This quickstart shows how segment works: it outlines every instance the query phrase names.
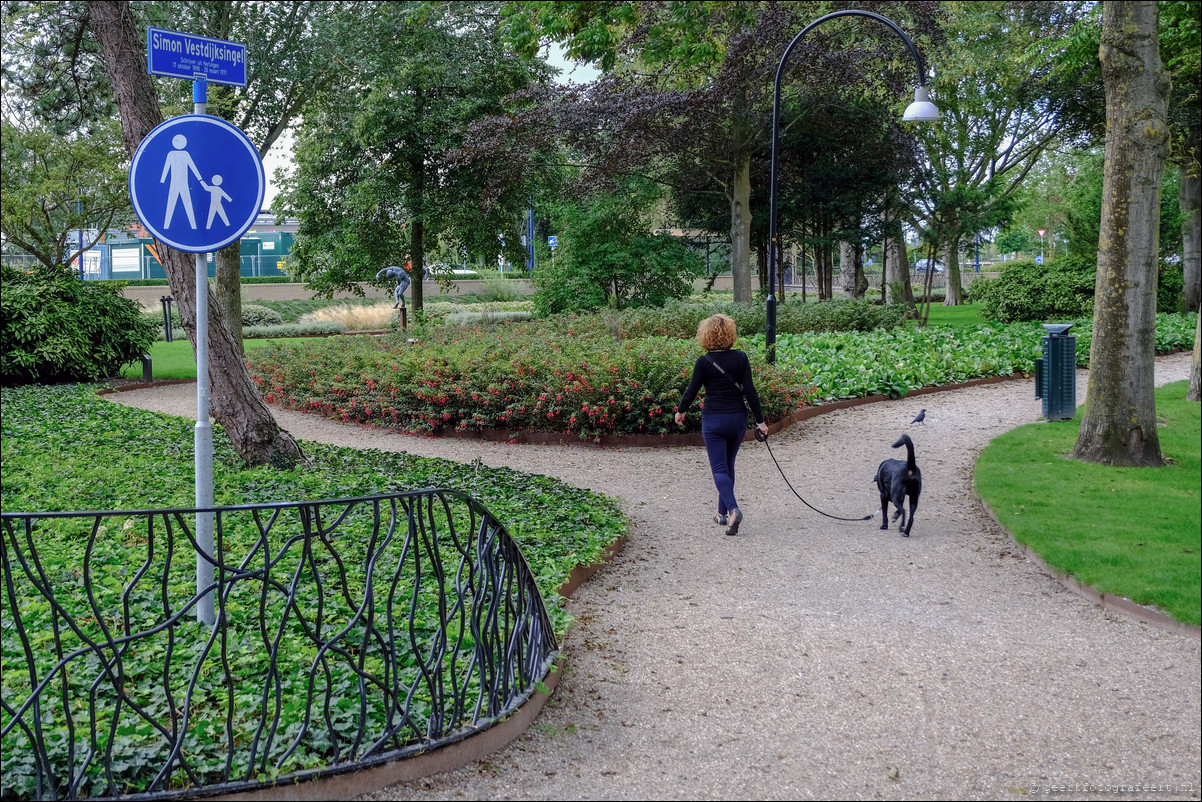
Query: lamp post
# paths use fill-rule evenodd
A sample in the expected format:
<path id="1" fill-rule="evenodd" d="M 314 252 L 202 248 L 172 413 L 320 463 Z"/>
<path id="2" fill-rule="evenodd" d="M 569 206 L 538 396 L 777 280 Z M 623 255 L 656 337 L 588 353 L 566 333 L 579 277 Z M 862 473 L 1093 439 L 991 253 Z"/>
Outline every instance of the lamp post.
<path id="1" fill-rule="evenodd" d="M 902 38 L 909 50 L 916 64 L 918 78 L 914 102 L 909 105 L 903 115 L 903 121 L 934 121 L 940 119 L 939 111 L 930 101 L 926 84 L 925 71 L 921 56 L 913 41 L 892 21 L 875 13 L 859 10 L 842 10 L 823 16 L 806 26 L 792 41 L 783 54 L 775 76 L 772 127 L 772 140 L 770 186 L 770 204 L 769 291 L 767 299 L 766 358 L 770 364 L 775 362 L 776 316 L 776 300 L 774 289 L 779 247 L 777 232 L 777 183 L 779 142 L 781 82 L 786 62 L 793 49 L 808 32 L 826 21 L 842 16 L 861 16 L 876 20 L 886 25 Z"/>

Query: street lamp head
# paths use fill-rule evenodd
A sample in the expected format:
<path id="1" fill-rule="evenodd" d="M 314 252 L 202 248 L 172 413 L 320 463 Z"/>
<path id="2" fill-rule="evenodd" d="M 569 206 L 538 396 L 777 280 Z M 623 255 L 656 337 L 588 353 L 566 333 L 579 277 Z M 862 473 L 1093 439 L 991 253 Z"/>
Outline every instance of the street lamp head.
<path id="1" fill-rule="evenodd" d="M 925 86 L 918 86 L 915 90 L 915 101 L 908 106 L 903 115 L 903 121 L 924 122 L 939 121 L 940 113 L 936 106 L 930 101 L 928 91 Z"/>

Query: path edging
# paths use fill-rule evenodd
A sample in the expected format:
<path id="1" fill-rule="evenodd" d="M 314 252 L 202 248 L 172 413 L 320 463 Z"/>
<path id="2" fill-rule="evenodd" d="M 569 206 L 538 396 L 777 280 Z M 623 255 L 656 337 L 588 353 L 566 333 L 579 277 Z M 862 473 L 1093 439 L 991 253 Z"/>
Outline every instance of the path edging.
<path id="1" fill-rule="evenodd" d="M 1034 549 L 1019 541 L 1015 536 L 1000 520 L 990 505 L 974 489 L 974 494 L 989 516 L 1016 548 L 1043 573 L 1058 582 L 1062 587 L 1111 612 L 1118 613 L 1166 631 L 1191 637 L 1202 641 L 1202 627 L 1182 622 L 1154 608 L 1139 604 L 1124 596 L 1105 592 L 1079 581 L 1071 574 L 1050 566 Z"/>

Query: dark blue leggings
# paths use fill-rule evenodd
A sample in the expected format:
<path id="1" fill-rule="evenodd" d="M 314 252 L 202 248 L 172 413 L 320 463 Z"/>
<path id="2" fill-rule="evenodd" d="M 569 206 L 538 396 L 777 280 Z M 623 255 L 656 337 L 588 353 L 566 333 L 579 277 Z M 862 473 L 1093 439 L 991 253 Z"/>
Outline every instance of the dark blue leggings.
<path id="1" fill-rule="evenodd" d="M 702 433 L 707 452 L 714 481 L 719 496 L 718 513 L 723 516 L 738 506 L 734 494 L 735 468 L 735 459 L 746 434 L 747 426 L 747 416 L 745 412 L 708 414 L 702 416 Z"/>

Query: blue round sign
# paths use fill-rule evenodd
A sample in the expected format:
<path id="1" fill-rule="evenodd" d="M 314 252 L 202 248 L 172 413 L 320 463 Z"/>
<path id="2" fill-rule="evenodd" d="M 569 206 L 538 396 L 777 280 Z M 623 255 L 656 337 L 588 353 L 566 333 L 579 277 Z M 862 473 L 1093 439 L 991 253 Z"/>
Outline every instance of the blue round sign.
<path id="1" fill-rule="evenodd" d="M 208 115 L 193 114 L 172 118 L 153 129 L 135 151 L 129 174 L 130 198 L 138 219 L 159 240 L 182 251 L 198 253 L 215 251 L 239 239 L 254 223 L 260 213 L 266 185 L 263 166 L 257 150 L 245 134 L 227 121 Z"/>

